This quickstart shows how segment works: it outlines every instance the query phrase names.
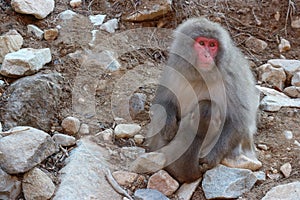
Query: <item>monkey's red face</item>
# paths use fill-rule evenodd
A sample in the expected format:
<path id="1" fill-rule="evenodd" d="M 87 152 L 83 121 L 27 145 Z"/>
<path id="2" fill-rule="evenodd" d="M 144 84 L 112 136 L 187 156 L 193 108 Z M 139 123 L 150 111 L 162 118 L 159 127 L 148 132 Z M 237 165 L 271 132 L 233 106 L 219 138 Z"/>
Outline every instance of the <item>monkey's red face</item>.
<path id="1" fill-rule="evenodd" d="M 212 68 L 215 65 L 214 60 L 218 52 L 218 47 L 219 45 L 217 40 L 212 38 L 200 37 L 199 37 L 195 39 L 194 48 L 198 57 L 198 66 L 199 68 L 208 70 Z"/>

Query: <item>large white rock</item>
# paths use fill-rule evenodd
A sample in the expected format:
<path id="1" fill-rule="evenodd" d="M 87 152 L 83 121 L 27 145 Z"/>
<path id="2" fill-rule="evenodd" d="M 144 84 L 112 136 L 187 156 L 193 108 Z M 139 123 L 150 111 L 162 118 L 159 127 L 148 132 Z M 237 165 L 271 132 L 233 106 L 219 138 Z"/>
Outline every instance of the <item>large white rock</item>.
<path id="1" fill-rule="evenodd" d="M 52 60 L 51 53 L 49 48 L 39 49 L 25 48 L 16 52 L 10 53 L 5 56 L 2 66 L 0 70 L 0 74 L 4 76 L 15 78 L 21 77 L 22 76 L 31 75 L 35 73 L 42 68 L 45 64 L 50 62 Z"/>
<path id="2" fill-rule="evenodd" d="M 277 186 L 271 189 L 262 199 L 263 200 L 284 200 L 282 199 L 291 200 L 295 200 L 300 199 L 300 182 L 298 181 L 296 182 L 294 182 L 282 185 Z"/>
<path id="3" fill-rule="evenodd" d="M 0 63 L 2 63 L 4 58 L 6 54 L 17 51 L 20 49 L 23 44 L 23 37 L 15 30 L 11 30 L 2 36 L 0 36 Z"/>
<path id="4" fill-rule="evenodd" d="M 275 67 L 282 67 L 285 71 L 287 75 L 287 79 L 290 80 L 294 74 L 300 71 L 300 61 L 298 60 L 279 59 L 278 59 L 270 59 L 272 60 L 268 60 L 268 63 Z"/>
<path id="5" fill-rule="evenodd" d="M 16 174 L 23 173 L 29 170 L 57 151 L 57 149 L 53 140 L 50 135 L 45 132 L 31 127 L 25 126 L 20 126 L 14 128 L 9 131 L 13 133 L 8 136 L 1 138 L 0 143 L 0 167 L 5 171 L 10 174 Z"/>
<path id="6" fill-rule="evenodd" d="M 111 200 L 118 200 L 122 197 L 114 190 L 106 179 L 105 175 L 107 168 L 118 168 L 117 163 L 113 166 L 108 162 L 110 159 L 108 150 L 106 148 L 102 147 L 91 141 L 92 140 L 84 136 L 78 143 L 78 147 L 71 151 L 70 156 L 66 160 L 66 164 L 64 168 L 60 170 L 60 179 L 61 181 L 52 200 L 79 200 L 88 199 Z"/>
<path id="7" fill-rule="evenodd" d="M 268 88 L 259 86 L 255 86 L 265 95 L 267 95 L 261 100 L 260 104 L 261 108 L 266 111 L 270 111 L 272 112 L 280 110 L 281 107 L 293 107 L 300 108 L 300 99 L 292 99 L 286 95 L 273 89 Z"/>
<path id="8" fill-rule="evenodd" d="M 44 18 L 54 10 L 55 1 L 53 0 L 12 0 L 11 3 L 12 7 L 16 12 L 24 14 L 30 14 L 34 15 L 37 19 L 42 19 Z"/>

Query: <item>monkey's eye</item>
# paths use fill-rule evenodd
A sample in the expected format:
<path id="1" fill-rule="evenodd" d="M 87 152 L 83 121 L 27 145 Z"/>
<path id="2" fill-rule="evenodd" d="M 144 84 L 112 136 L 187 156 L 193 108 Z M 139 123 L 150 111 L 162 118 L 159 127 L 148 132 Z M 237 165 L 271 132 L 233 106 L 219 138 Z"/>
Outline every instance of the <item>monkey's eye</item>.
<path id="1" fill-rule="evenodd" d="M 199 43 L 202 47 L 203 46 L 205 45 L 204 41 L 199 41 Z"/>
<path id="2" fill-rule="evenodd" d="M 216 44 L 212 42 L 208 45 L 211 47 L 215 47 L 216 45 Z"/>

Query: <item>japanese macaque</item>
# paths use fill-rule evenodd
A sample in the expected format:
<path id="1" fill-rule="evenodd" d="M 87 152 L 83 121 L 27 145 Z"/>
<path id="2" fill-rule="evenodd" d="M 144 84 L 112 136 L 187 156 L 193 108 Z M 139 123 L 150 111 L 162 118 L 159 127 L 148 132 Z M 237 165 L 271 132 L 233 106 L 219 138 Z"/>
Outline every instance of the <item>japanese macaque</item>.
<path id="1" fill-rule="evenodd" d="M 165 169 L 181 182 L 191 182 L 199 178 L 206 169 L 211 168 L 221 163 L 231 167 L 246 168 L 255 170 L 261 167 L 261 162 L 256 159 L 253 136 L 256 131 L 256 119 L 259 97 L 253 76 L 248 63 L 241 52 L 234 44 L 228 32 L 218 24 L 203 18 L 188 19 L 175 30 L 175 38 L 171 47 L 169 59 L 161 77 L 159 85 L 153 102 L 151 123 L 147 142 L 150 151 L 163 152 L 167 160 Z"/>

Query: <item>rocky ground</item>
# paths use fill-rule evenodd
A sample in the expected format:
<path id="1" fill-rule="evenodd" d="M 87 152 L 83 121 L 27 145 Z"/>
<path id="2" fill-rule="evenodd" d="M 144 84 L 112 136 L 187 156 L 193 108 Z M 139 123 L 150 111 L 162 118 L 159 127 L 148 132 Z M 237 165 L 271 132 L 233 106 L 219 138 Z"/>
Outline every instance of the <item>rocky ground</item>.
<path id="1" fill-rule="evenodd" d="M 0 182 L 0 199 L 120 199 L 124 196 L 146 199 L 161 198 L 182 199 L 202 199 L 219 197 L 247 199 L 281 199 L 282 195 L 291 199 L 300 199 L 300 63 L 300 0 L 280 1 L 206 1 L 142 1 L 138 0 L 124 1 L 114 0 L 58 1 L 48 0 L 35 10 L 31 10 L 35 7 L 24 8 L 26 0 L 1 0 L 0 6 L 0 121 L 3 127 L 0 131 L 0 177 L 6 182 Z M 161 70 L 168 57 L 168 48 L 172 39 L 172 31 L 185 19 L 202 15 L 221 24 L 229 31 L 237 45 L 249 59 L 261 93 L 261 104 L 259 112 L 258 129 L 255 139 L 258 156 L 263 165 L 259 172 L 241 171 L 220 167 L 206 173 L 202 182 L 181 186 L 163 171 L 153 174 L 144 174 L 128 173 L 132 160 L 144 152 L 143 140 L 149 120 L 149 109 Z M 163 192 L 139 190 L 149 187 Z M 212 188 L 220 178 L 220 188 Z M 231 192 L 218 193 L 228 187 Z M 64 12 L 71 9 L 74 13 Z M 107 167 L 114 173 L 109 174 Z M 231 177 L 223 177 L 233 173 Z M 41 5 L 36 1 L 36 6 Z"/>

